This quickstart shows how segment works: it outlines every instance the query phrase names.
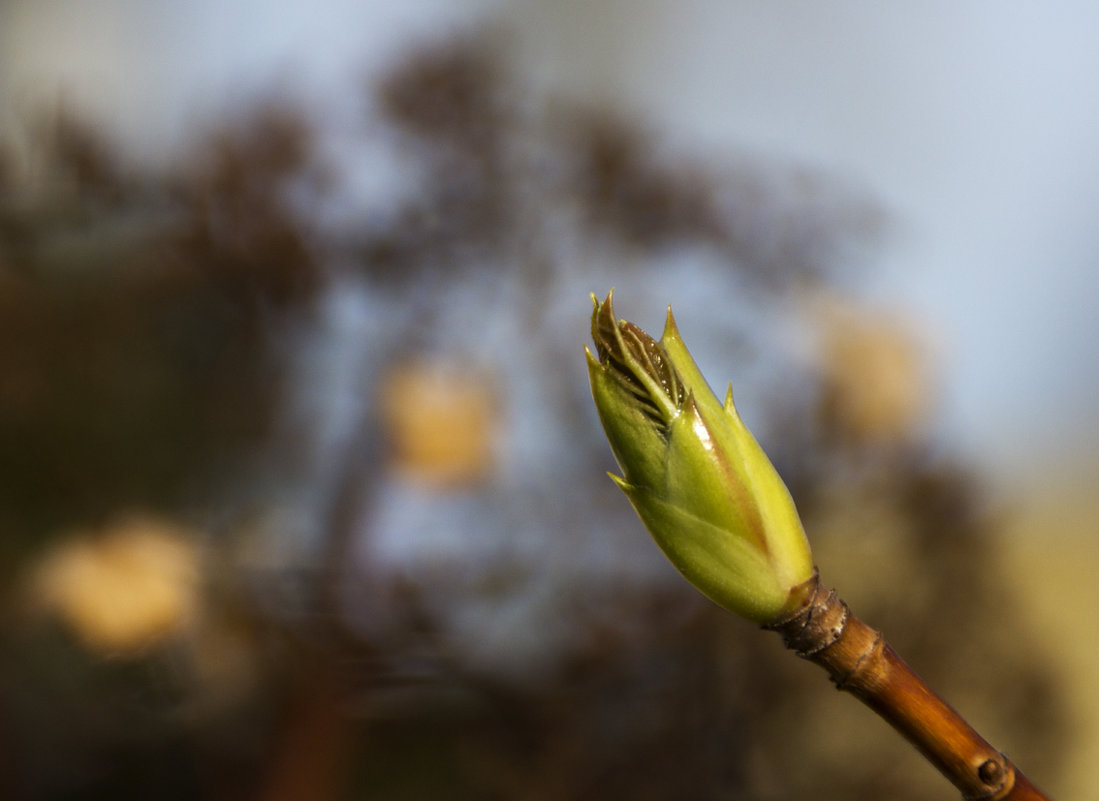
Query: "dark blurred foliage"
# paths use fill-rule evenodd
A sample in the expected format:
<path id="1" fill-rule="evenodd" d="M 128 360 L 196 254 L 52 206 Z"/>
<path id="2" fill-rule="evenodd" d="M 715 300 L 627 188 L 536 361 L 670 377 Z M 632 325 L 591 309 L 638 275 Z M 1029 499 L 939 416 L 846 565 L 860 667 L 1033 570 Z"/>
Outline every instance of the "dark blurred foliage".
<path id="1" fill-rule="evenodd" d="M 390 612 L 386 626 L 357 628 L 339 598 L 365 514 L 385 490 L 387 429 L 370 408 L 332 470 L 338 475 L 316 518 L 321 542 L 310 558 L 281 562 L 257 579 L 247 568 L 250 507 L 309 472 L 299 430 L 276 424 L 293 374 L 294 333 L 318 324 L 320 300 L 333 281 L 358 279 L 390 309 L 383 350 L 399 360 L 438 346 L 427 333 L 468 281 L 520 282 L 523 306 L 506 299 L 477 313 L 513 315 L 543 338 L 542 293 L 561 277 L 558 218 L 576 220 L 579 242 L 595 242 L 628 265 L 688 248 L 703 250 L 745 289 L 726 314 L 802 289 L 840 282 L 846 253 L 880 226 L 878 214 L 806 170 L 718 169 L 661 154 L 655 137 L 610 111 L 543 105 L 521 92 L 499 50 L 475 40 L 413 53 L 374 89 L 379 113 L 415 170 L 414 188 L 384 211 L 334 229 L 308 215 L 299 199 L 331 192 L 308 118 L 291 107 L 267 104 L 214 132 L 171 175 L 144 175 L 78 121 L 62 116 L 36 131 L 38 176 L 29 187 L 16 150 L 0 139 L 0 558 L 7 582 L 0 662 L 0 790 L 11 799 L 181 798 L 626 799 L 928 798 L 952 792 L 897 737 L 766 635 L 710 606 L 682 582 L 628 580 L 608 572 L 597 584 L 562 583 L 555 602 L 573 634 L 551 662 L 529 675 L 486 668 L 465 657 L 436 608 L 458 608 L 470 598 L 432 596 L 461 565 L 443 561 L 426 577 L 365 575 L 363 596 Z M 825 577 L 941 691 L 1036 778 L 1055 775 L 1065 735 L 1064 701 L 1011 613 L 1014 597 L 997 564 L 994 521 L 977 477 L 912 436 L 864 437 L 836 411 L 841 388 L 812 373 L 780 382 L 769 408 L 774 457 L 799 503 Z M 134 507 L 193 524 L 203 560 L 198 621 L 133 652 L 97 653 L 57 620 L 25 612 L 25 586 L 41 554 L 76 528 L 103 540 L 115 514 Z M 544 396 L 568 445 L 559 490 L 548 486 L 511 508 L 482 483 L 467 491 L 505 519 L 483 523 L 514 532 L 541 519 L 572 521 L 561 541 L 592 540 L 623 526 L 637 549 L 653 548 L 604 475 L 608 457 L 583 388 L 559 386 Z M 558 328 L 548 350 L 516 342 L 522 370 L 563 375 L 559 359 L 579 360 L 584 327 Z M 515 566 L 477 578 L 477 591 L 503 605 L 528 574 Z"/>
<path id="2" fill-rule="evenodd" d="M 89 130 L 65 116 L 44 130 L 40 142 L 49 172 L 37 198 L 4 197 L 0 254 L 3 288 L 0 294 L 0 450 L 0 513 L 5 517 L 5 570 L 18 563 L 9 551 L 38 545 L 51 531 L 102 519 L 123 506 L 178 507 L 194 489 L 215 480 L 233 453 L 266 437 L 280 382 L 277 326 L 270 313 L 290 313 L 310 300 L 319 276 L 299 222 L 279 203 L 281 185 L 300 171 L 307 128 L 287 112 L 262 112 L 247 122 L 246 131 L 219 136 L 180 182 L 124 177 L 107 147 Z"/>

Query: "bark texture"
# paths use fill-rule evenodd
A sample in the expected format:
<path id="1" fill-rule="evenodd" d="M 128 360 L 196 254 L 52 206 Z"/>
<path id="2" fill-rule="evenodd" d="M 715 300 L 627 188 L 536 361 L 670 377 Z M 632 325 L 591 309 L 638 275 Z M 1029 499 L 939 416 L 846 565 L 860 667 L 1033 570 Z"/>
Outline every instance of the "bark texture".
<path id="1" fill-rule="evenodd" d="M 857 618 L 837 595 L 814 577 L 809 601 L 790 617 L 765 627 L 780 633 L 787 648 L 825 668 L 838 689 L 850 692 L 893 726 L 962 792 L 965 801 L 1050 801 L 1001 753 L 994 748 L 916 674 L 886 642 L 882 634 Z"/>

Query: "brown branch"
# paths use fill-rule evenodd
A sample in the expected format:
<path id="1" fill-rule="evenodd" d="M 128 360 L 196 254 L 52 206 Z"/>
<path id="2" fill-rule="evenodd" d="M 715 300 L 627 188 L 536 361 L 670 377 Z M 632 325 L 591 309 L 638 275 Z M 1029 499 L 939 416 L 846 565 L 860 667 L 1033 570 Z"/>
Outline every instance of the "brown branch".
<path id="1" fill-rule="evenodd" d="M 963 795 L 965 801 L 1050 801 L 1001 753 L 996 750 L 918 676 L 885 641 L 883 635 L 857 618 L 835 592 L 824 587 L 814 575 L 810 599 L 795 615 L 765 628 L 780 632 L 786 647 L 827 670 L 838 689 L 850 692 L 882 717 L 919 750 Z"/>

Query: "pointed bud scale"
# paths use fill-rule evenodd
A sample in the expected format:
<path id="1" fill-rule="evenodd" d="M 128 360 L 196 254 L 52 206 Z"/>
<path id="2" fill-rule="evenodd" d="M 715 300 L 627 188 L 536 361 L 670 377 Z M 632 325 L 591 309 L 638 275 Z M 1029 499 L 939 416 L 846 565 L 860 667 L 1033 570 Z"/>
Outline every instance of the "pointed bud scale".
<path id="1" fill-rule="evenodd" d="M 788 616 L 806 601 L 807 588 L 814 574 L 812 555 L 790 494 L 762 449 L 736 413 L 730 388 L 723 405 L 708 386 L 678 333 L 670 308 L 662 337 L 658 342 L 632 323 L 615 319 L 611 293 L 602 304 L 593 297 L 592 335 L 597 353 L 586 352 L 592 391 L 599 416 L 623 476 L 611 476 L 625 493 L 655 541 L 680 572 L 703 593 L 728 610 L 763 625 Z"/>

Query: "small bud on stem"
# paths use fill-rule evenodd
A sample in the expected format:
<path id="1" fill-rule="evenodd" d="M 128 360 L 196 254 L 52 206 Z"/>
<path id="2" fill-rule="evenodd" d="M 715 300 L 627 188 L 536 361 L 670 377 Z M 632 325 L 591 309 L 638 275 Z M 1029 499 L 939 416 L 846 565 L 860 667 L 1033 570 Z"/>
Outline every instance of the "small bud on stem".
<path id="1" fill-rule="evenodd" d="M 826 669 L 839 689 L 852 693 L 892 725 L 969 798 L 984 801 L 1048 801 L 1004 755 L 996 751 L 899 658 L 880 633 L 857 619 L 835 593 L 820 585 L 808 543 L 789 491 L 733 407 L 731 387 L 723 405 L 713 394 L 682 341 L 669 309 L 663 337 L 658 342 L 632 323 L 615 319 L 610 293 L 602 304 L 593 297 L 592 335 L 598 356 L 586 352 L 592 391 L 599 416 L 623 476 L 611 478 L 624 491 L 656 543 L 686 579 L 724 608 L 781 634 L 787 647 Z"/>

